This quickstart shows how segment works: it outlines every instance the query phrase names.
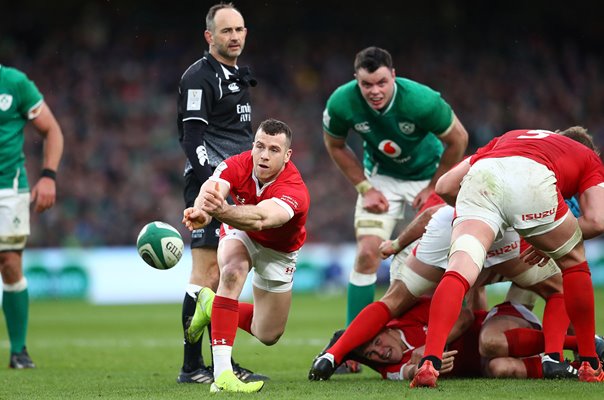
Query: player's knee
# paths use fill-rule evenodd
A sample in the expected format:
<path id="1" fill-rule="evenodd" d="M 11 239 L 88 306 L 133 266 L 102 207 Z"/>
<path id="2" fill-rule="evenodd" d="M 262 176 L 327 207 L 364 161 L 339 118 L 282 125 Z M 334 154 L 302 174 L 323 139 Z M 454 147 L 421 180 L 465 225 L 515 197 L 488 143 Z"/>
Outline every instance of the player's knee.
<path id="1" fill-rule="evenodd" d="M 220 273 L 220 281 L 225 284 L 230 285 L 243 281 L 244 283 L 247 276 L 248 271 L 246 265 L 236 264 L 228 264 L 224 265 Z"/>
<path id="2" fill-rule="evenodd" d="M 267 346 L 271 346 L 277 343 L 282 335 L 283 335 L 284 330 L 279 330 L 281 331 L 263 333 L 263 334 L 256 335 L 256 338 L 262 343 Z"/>
<path id="3" fill-rule="evenodd" d="M 510 364 L 504 359 L 498 358 L 494 358 L 487 361 L 485 368 L 486 376 L 494 378 L 510 378 L 515 376 L 514 371 L 510 369 Z"/>
<path id="4" fill-rule="evenodd" d="M 355 268 L 357 272 L 364 273 L 374 273 L 378 268 L 380 264 L 381 260 L 379 256 L 379 248 L 377 247 L 368 245 L 368 243 L 359 242 L 356 256 L 357 260 Z"/>
<path id="5" fill-rule="evenodd" d="M 507 342 L 504 336 L 500 334 L 492 334 L 492 332 L 483 332 L 486 334 L 481 334 L 479 340 L 479 351 L 481 356 L 486 358 L 501 357 L 507 355 Z"/>

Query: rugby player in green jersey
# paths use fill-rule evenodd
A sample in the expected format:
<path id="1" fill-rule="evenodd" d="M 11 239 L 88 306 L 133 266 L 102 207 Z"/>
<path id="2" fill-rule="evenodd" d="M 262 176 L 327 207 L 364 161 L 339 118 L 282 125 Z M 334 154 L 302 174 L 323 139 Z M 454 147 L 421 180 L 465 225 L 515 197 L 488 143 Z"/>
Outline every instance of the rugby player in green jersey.
<path id="1" fill-rule="evenodd" d="M 56 173 L 63 151 L 63 135 L 60 127 L 35 84 L 22 72 L 16 69 L 0 65 L 0 271 L 3 283 L 2 307 L 10 341 L 10 356 L 9 367 L 19 369 L 36 367 L 27 353 L 26 345 L 29 305 L 27 281 L 23 274 L 22 255 L 30 229 L 30 201 L 34 203 L 34 211 L 42 212 L 52 207 L 56 199 L 56 188 L 55 183 Z M 30 192 L 25 166 L 25 156 L 23 152 L 24 138 L 24 126 L 30 121 L 44 140 L 42 168 L 39 179 Z"/>
<path id="2" fill-rule="evenodd" d="M 362 309 L 374 300 L 376 273 L 380 263 L 379 246 L 382 241 L 390 239 L 395 225 L 404 218 L 405 209 L 408 205 L 418 210 L 433 191 L 438 178 L 461 160 L 467 146 L 468 134 L 448 104 L 439 93 L 422 84 L 396 76 L 391 56 L 388 51 L 375 47 L 369 47 L 357 53 L 354 64 L 355 79 L 337 88 L 328 99 L 323 118 L 324 143 L 329 154 L 342 173 L 355 187 L 358 193 L 354 221 L 357 248 L 355 264 L 349 279 L 347 311 L 347 325 Z M 346 142 L 349 132 L 354 132 L 362 137 L 364 150 L 362 163 Z"/>

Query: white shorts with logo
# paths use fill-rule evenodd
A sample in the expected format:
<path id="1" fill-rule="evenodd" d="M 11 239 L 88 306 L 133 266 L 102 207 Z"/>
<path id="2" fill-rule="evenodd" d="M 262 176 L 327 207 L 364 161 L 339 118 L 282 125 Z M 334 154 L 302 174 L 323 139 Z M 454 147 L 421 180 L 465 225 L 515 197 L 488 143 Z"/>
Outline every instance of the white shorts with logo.
<path id="1" fill-rule="evenodd" d="M 386 240 L 390 239 L 397 222 L 402 221 L 405 216 L 406 206 L 411 205 L 417 194 L 429 184 L 429 180 L 415 181 L 407 181 L 398 179 L 383 175 L 375 175 L 368 178 L 371 184 L 377 189 L 383 193 L 389 203 L 389 209 L 387 213 L 379 214 L 369 212 L 363 209 L 363 197 L 359 195 L 356 202 L 354 222 L 356 236 L 369 235 L 374 235 Z"/>
<path id="2" fill-rule="evenodd" d="M 523 236 L 528 237 L 545 233 L 553 229 L 562 223 L 566 217 L 555 220 L 556 211 L 558 206 L 558 192 L 556 186 L 556 179 L 554 173 L 541 164 L 528 158 L 516 157 L 509 157 L 481 159 L 474 164 L 464 178 L 456 201 L 457 217 L 454 224 L 470 219 L 478 219 L 488 224 L 493 230 L 497 237 L 501 237 L 506 227 L 513 227 Z M 539 214 L 539 218 L 534 217 Z"/>
<path id="3" fill-rule="evenodd" d="M 225 240 L 238 240 L 242 242 L 246 248 L 251 259 L 254 272 L 252 283 L 257 288 L 270 292 L 280 293 L 291 291 L 293 284 L 293 276 L 295 272 L 297 259 L 299 251 L 286 253 L 267 248 L 257 243 L 250 238 L 245 231 L 238 230 L 223 224 L 225 235 L 220 239 L 219 248 Z"/>
<path id="4" fill-rule="evenodd" d="M 454 208 L 450 206 L 444 206 L 435 212 L 426 228 L 426 231 L 421 238 L 416 248 L 415 253 L 416 258 L 423 263 L 437 267 L 446 270 L 448 263 L 448 255 L 451 243 L 452 225 L 454 213 Z M 487 252 L 487 257 L 484 264 L 484 268 L 488 268 L 492 266 L 514 258 L 519 256 L 520 252 L 520 239 L 518 234 L 514 230 L 508 229 L 500 240 L 495 241 L 491 247 Z"/>
<path id="5" fill-rule="evenodd" d="M 26 245 L 27 237 L 30 233 L 30 213 L 29 209 L 30 203 L 30 192 L 19 193 L 14 189 L 0 189 L 0 251 L 17 250 L 22 250 Z"/>

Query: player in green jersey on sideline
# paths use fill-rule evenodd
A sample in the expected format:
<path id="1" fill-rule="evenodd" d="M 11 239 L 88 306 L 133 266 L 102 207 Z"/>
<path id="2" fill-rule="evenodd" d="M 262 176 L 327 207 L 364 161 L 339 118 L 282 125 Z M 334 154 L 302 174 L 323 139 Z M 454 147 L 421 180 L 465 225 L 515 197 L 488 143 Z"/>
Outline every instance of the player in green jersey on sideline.
<path id="1" fill-rule="evenodd" d="M 0 271 L 3 283 L 2 305 L 10 342 L 10 356 L 9 367 L 18 369 L 35 367 L 26 349 L 26 339 L 28 323 L 29 301 L 27 281 L 23 274 L 22 255 L 30 229 L 30 201 L 34 203 L 34 211 L 42 212 L 52 207 L 56 199 L 56 173 L 63 151 L 63 135 L 60 127 L 35 84 L 21 71 L 0 64 Z M 42 167 L 39 179 L 30 191 L 25 168 L 24 143 L 24 126 L 30 121 L 44 140 Z"/>
<path id="2" fill-rule="evenodd" d="M 357 248 L 355 264 L 349 279 L 347 309 L 347 325 L 367 305 L 374 300 L 376 275 L 380 262 L 379 244 L 384 240 L 390 239 L 395 225 L 404 219 L 407 204 L 418 210 L 433 191 L 438 178 L 462 159 L 468 142 L 468 134 L 446 101 L 434 90 L 422 84 L 396 76 L 391 56 L 388 51 L 377 47 L 369 47 L 357 53 L 354 64 L 355 79 L 337 88 L 329 98 L 323 116 L 324 143 L 329 154 L 342 173 L 355 187 L 358 193 L 354 221 Z M 350 131 L 356 132 L 363 140 L 364 153 L 362 165 L 354 152 L 345 142 Z"/>

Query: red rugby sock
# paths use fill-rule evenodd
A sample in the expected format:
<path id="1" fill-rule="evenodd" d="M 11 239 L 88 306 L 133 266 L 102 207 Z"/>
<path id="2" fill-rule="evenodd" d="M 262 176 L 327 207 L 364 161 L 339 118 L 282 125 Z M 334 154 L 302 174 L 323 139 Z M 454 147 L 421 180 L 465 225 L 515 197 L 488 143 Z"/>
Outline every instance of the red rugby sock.
<path id="1" fill-rule="evenodd" d="M 363 309 L 353 320 L 344 333 L 334 345 L 326 351 L 334 356 L 336 364 L 339 364 L 344 356 L 357 347 L 367 342 L 380 332 L 383 327 L 388 323 L 391 318 L 390 309 L 382 302 L 378 301 L 370 304 Z"/>
<path id="2" fill-rule="evenodd" d="M 212 345 L 222 345 L 233 346 L 239 321 L 238 302 L 239 301 L 216 295 L 214 299 L 212 310 L 211 329 Z"/>
<path id="3" fill-rule="evenodd" d="M 469 283 L 462 275 L 454 271 L 448 271 L 443 276 L 433 296 L 430 309 L 428 330 L 427 335 L 424 356 L 432 356 L 442 360 L 442 356 L 447 338 L 460 313 L 464 297 L 469 288 Z"/>

